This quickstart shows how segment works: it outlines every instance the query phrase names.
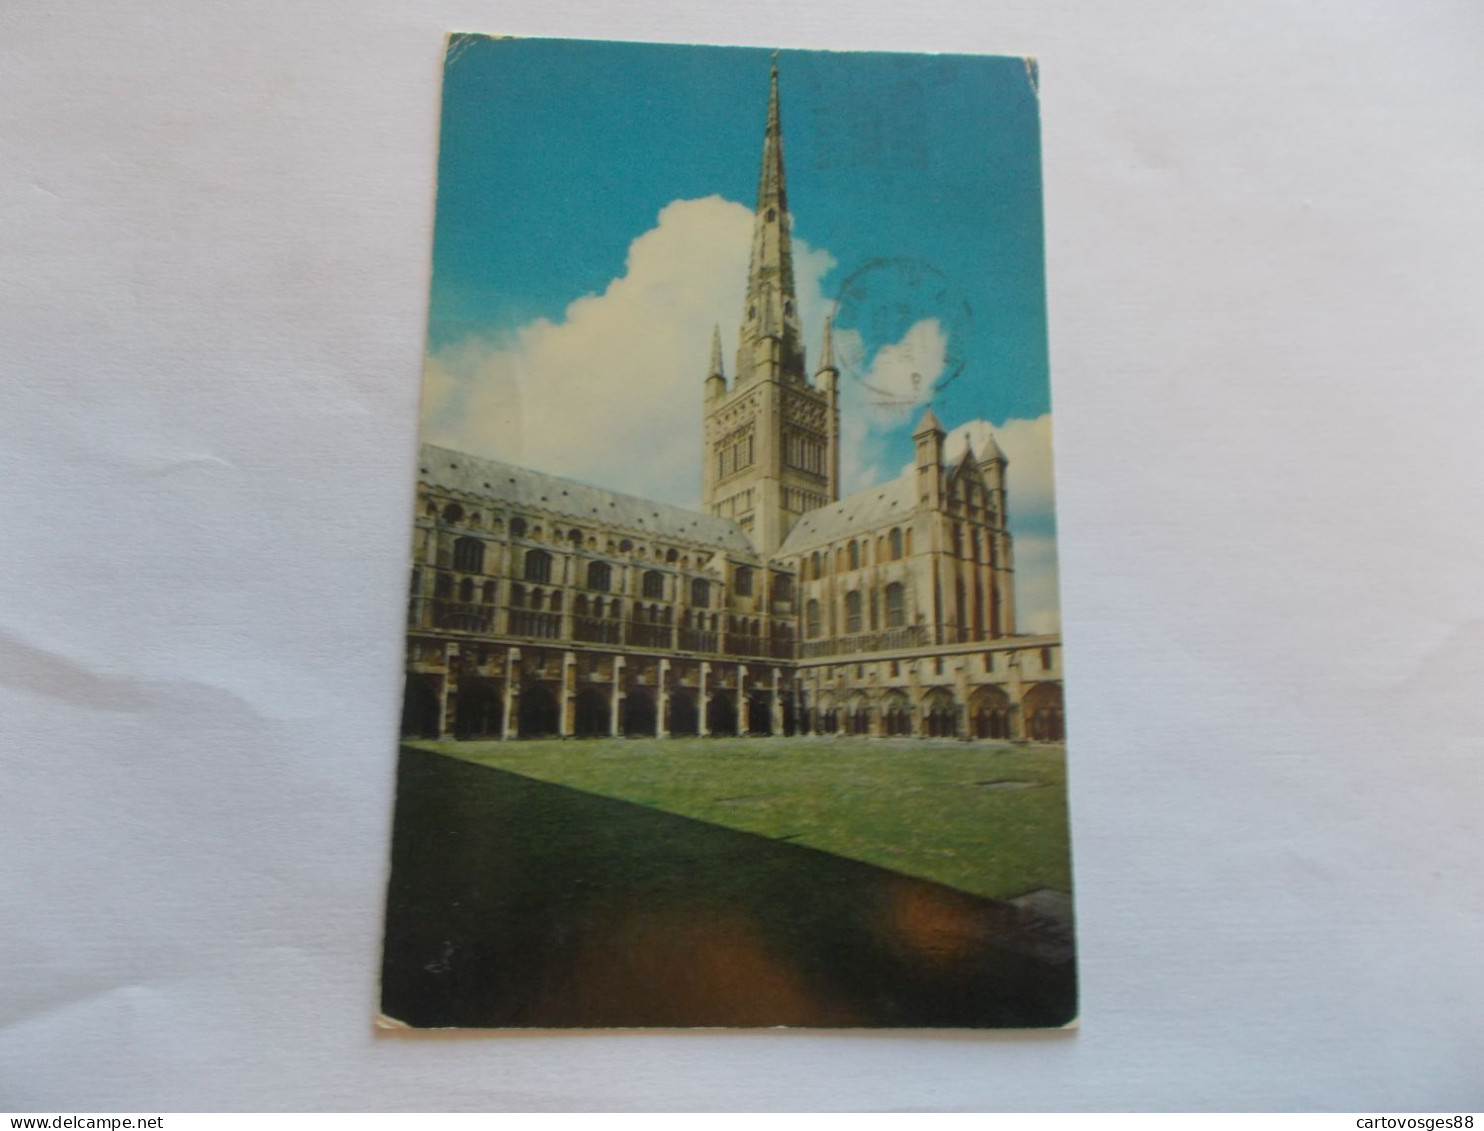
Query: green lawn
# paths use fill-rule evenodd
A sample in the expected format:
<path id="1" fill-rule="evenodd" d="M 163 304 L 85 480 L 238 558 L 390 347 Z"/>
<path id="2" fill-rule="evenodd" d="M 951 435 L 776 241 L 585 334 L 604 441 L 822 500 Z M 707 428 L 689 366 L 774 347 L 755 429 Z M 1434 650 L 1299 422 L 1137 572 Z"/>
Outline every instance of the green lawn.
<path id="1" fill-rule="evenodd" d="M 409 742 L 416 748 L 743 831 L 820 849 L 992 898 L 1007 899 L 1040 888 L 1071 892 L 1063 748 L 943 741 L 872 741 L 846 738 L 750 739 L 638 739 L 495 742 Z"/>

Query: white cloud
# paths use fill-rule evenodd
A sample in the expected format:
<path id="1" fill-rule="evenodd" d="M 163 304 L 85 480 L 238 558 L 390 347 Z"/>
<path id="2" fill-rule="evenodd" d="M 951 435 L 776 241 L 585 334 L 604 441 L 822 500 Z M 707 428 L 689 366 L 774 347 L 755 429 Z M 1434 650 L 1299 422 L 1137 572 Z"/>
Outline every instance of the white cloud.
<path id="1" fill-rule="evenodd" d="M 949 342 L 937 318 L 919 320 L 896 342 L 879 347 L 862 372 L 859 367 L 865 351 L 858 330 L 842 329 L 837 336 L 837 353 L 844 367 L 857 369 L 858 379 L 845 378 L 842 387 L 842 456 L 841 477 L 844 493 L 853 493 L 879 482 L 887 471 L 883 465 L 889 435 L 916 418 L 943 372 Z"/>
<path id="2" fill-rule="evenodd" d="M 695 506 L 700 490 L 700 409 L 714 323 L 721 323 L 724 357 L 730 373 L 744 298 L 753 216 L 749 208 L 714 197 L 673 202 L 660 212 L 656 226 L 631 242 L 624 272 L 601 293 L 573 300 L 559 321 L 539 319 L 519 328 L 505 343 L 471 337 L 429 356 L 425 363 L 423 433 L 427 441 L 664 501 Z M 828 252 L 794 241 L 796 288 L 807 333 L 821 326 L 827 305 L 819 281 L 835 263 Z"/>
<path id="3" fill-rule="evenodd" d="M 1059 578 L 1056 538 L 1044 535 L 1022 534 L 1015 535 L 1013 545 L 1017 618 L 1017 630 L 1022 633 L 1056 633 L 1060 631 Z"/>

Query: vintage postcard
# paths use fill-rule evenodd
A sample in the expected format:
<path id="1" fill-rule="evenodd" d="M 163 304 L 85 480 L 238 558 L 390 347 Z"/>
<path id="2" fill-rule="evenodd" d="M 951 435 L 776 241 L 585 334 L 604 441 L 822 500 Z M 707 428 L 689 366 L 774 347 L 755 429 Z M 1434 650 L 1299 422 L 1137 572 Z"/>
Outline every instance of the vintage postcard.
<path id="1" fill-rule="evenodd" d="M 394 1027 L 1052 1027 L 1077 1015 L 1045 312 L 1037 66 L 1027 59 L 453 37 L 445 61 L 435 238 L 406 624 L 406 679 L 382 985 L 382 1023 Z"/>

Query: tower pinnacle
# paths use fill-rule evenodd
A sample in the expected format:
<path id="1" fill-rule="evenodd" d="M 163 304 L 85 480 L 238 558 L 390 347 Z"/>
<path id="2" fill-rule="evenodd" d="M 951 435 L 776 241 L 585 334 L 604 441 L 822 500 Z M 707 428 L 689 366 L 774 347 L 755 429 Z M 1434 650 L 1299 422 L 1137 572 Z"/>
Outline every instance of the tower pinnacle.
<path id="1" fill-rule="evenodd" d="M 722 349 L 719 326 L 714 326 L 711 353 L 710 367 L 707 376 L 716 377 L 724 377 L 722 358 Z"/>
<path id="2" fill-rule="evenodd" d="M 837 374 L 838 370 L 835 364 L 833 350 L 832 331 L 833 315 L 828 315 L 825 320 L 820 363 L 816 373 L 826 373 Z"/>

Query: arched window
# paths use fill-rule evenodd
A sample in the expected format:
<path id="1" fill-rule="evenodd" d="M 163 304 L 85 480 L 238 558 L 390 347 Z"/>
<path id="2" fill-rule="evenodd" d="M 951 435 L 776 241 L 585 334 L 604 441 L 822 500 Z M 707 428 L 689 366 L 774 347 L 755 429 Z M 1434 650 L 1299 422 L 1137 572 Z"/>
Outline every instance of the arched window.
<path id="1" fill-rule="evenodd" d="M 665 559 L 667 563 L 674 563 L 678 560 L 679 556 L 678 550 L 671 548 L 666 552 Z"/>
<path id="2" fill-rule="evenodd" d="M 848 549 L 849 569 L 854 570 L 859 569 L 861 564 L 860 555 L 860 544 L 856 541 L 852 540 L 849 544 Z"/>
<path id="3" fill-rule="evenodd" d="M 516 608 L 523 607 L 525 603 L 525 591 L 523 586 L 517 584 L 511 586 L 509 602 L 511 606 Z"/>
<path id="4" fill-rule="evenodd" d="M 443 515 L 444 521 L 448 523 L 456 523 L 462 521 L 464 513 L 461 507 L 455 503 L 450 503 L 444 508 Z"/>
<path id="5" fill-rule="evenodd" d="M 697 578 L 692 580 L 691 587 L 691 605 L 701 608 L 709 607 L 710 588 L 709 582 L 704 579 Z"/>
<path id="6" fill-rule="evenodd" d="M 453 548 L 454 568 L 462 572 L 479 573 L 483 571 L 484 545 L 478 538 L 463 537 L 456 540 Z"/>
<path id="7" fill-rule="evenodd" d="M 815 552 L 811 555 L 810 562 L 810 571 L 812 579 L 817 580 L 821 578 L 822 574 L 822 561 L 820 553 Z"/>
<path id="8" fill-rule="evenodd" d="M 886 586 L 885 595 L 887 628 L 898 628 L 905 626 L 905 597 L 903 584 L 895 582 Z"/>
<path id="9" fill-rule="evenodd" d="M 743 566 L 736 569 L 734 576 L 734 592 L 741 596 L 751 596 L 753 592 L 753 572 L 751 568 Z"/>
<path id="10" fill-rule="evenodd" d="M 606 592 L 610 589 L 611 585 L 612 572 L 609 564 L 599 561 L 589 563 L 587 574 L 587 587 L 591 590 Z"/>
<path id="11" fill-rule="evenodd" d="M 773 600 L 781 602 L 792 600 L 792 579 L 786 574 L 774 575 L 773 584 Z"/>
<path id="12" fill-rule="evenodd" d="M 496 593 L 496 583 L 493 581 L 487 581 L 483 584 L 482 591 L 482 604 L 491 605 L 495 603 Z"/>
<path id="13" fill-rule="evenodd" d="M 574 528 L 569 533 L 569 541 L 575 546 L 581 546 L 584 540 L 583 534 L 581 530 Z"/>
<path id="14" fill-rule="evenodd" d="M 820 603 L 816 600 L 812 599 L 807 602 L 806 611 L 806 635 L 810 638 L 817 638 L 820 634 L 821 627 L 820 620 Z"/>
<path id="15" fill-rule="evenodd" d="M 446 599 L 452 596 L 453 590 L 453 581 L 451 575 L 444 573 L 440 573 L 436 576 L 435 583 L 435 597 Z"/>
<path id="16" fill-rule="evenodd" d="M 562 612 L 563 604 L 562 594 L 560 590 L 553 590 L 550 600 L 550 608 L 552 612 Z"/>
<path id="17" fill-rule="evenodd" d="M 890 545 L 890 555 L 892 560 L 900 560 L 903 556 L 903 534 L 901 528 L 893 528 L 890 533 L 889 537 Z"/>
<path id="18" fill-rule="evenodd" d="M 588 615 L 588 601 L 586 595 L 578 594 L 574 600 L 574 613 L 575 615 L 584 617 Z M 598 605 L 600 611 L 601 609 L 601 598 L 598 598 Z"/>
<path id="19" fill-rule="evenodd" d="M 862 593 L 858 590 L 854 590 L 846 594 L 846 630 L 848 634 L 858 634 L 863 630 L 862 617 Z"/>
<path id="20" fill-rule="evenodd" d="M 527 523 L 523 518 L 515 517 L 510 521 L 509 528 L 511 536 L 517 538 L 522 538 L 526 536 L 527 530 Z"/>
<path id="21" fill-rule="evenodd" d="M 619 552 L 628 553 L 633 550 L 633 544 L 631 540 L 627 539 L 622 539 L 619 544 Z"/>
<path id="22" fill-rule="evenodd" d="M 642 580 L 642 595 L 649 599 L 663 599 L 664 593 L 664 576 L 660 571 L 650 570 L 644 573 Z"/>
<path id="23" fill-rule="evenodd" d="M 549 553 L 539 550 L 531 550 L 526 552 L 524 562 L 524 576 L 525 580 L 545 583 L 551 581 L 552 559 Z"/>

